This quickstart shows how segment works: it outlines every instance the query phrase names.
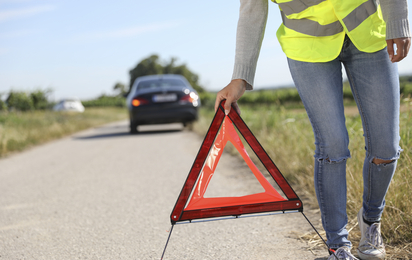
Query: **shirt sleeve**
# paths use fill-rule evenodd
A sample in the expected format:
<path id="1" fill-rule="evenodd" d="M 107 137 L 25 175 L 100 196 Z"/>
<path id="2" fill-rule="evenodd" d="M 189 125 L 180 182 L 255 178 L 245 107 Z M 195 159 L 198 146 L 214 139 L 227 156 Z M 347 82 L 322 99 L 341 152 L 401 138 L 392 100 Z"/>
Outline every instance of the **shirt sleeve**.
<path id="1" fill-rule="evenodd" d="M 249 90 L 253 89 L 254 80 L 258 58 L 264 36 L 268 13 L 268 0 L 241 0 L 240 3 L 239 20 L 238 20 L 236 40 L 235 62 L 232 79 L 244 79 L 247 83 L 247 89 Z"/>
<path id="2" fill-rule="evenodd" d="M 386 23 L 386 39 L 394 39 L 398 38 L 411 37 L 408 19 L 408 11 L 407 0 L 380 0 L 380 3 L 382 11 L 383 17 Z"/>

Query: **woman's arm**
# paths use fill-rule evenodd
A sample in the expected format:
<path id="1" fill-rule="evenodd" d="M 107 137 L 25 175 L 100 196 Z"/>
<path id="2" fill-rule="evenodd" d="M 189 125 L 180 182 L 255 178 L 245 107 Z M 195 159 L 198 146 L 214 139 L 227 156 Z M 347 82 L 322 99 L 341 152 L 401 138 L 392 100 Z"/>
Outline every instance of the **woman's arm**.
<path id="1" fill-rule="evenodd" d="M 242 96 L 246 89 L 252 90 L 256 70 L 257 62 L 264 35 L 268 13 L 268 0 L 240 0 L 240 8 L 236 39 L 235 63 L 231 82 L 224 88 L 218 92 L 215 103 L 215 111 L 216 111 L 221 101 L 226 99 L 225 108 L 225 113 L 228 114 L 233 103 L 233 105 L 239 114 L 240 110 L 237 104 L 237 100 Z"/>
<path id="2" fill-rule="evenodd" d="M 238 23 L 236 41 L 235 64 L 232 79 L 243 79 L 248 83 L 247 89 L 252 89 L 255 75 L 257 62 L 264 35 L 268 13 L 268 0 L 240 0 L 240 7 L 239 18 Z"/>

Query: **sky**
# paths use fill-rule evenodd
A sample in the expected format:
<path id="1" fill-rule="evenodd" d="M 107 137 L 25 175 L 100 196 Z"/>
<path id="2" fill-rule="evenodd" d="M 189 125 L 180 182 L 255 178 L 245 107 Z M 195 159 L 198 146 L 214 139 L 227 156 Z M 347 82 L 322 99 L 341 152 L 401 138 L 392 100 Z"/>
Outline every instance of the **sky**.
<path id="1" fill-rule="evenodd" d="M 117 83 L 129 84 L 129 72 L 142 60 L 156 53 L 162 61 L 167 62 L 173 57 L 177 59 L 177 64 L 185 64 L 190 70 L 199 75 L 199 83 L 210 91 L 218 91 L 230 82 L 234 61 L 236 28 L 239 8 L 239 0 L 221 0 L 197 1 L 182 0 L 174 1 L 159 0 L 153 1 L 129 0 L 0 0 L 0 92 L 4 98 L 10 90 L 25 91 L 52 89 L 51 99 L 57 100 L 68 97 L 77 97 L 83 100 L 92 99 L 104 94 L 114 94 L 113 87 Z M 269 16 L 255 79 L 255 88 L 277 87 L 293 84 L 287 65 L 286 59 L 276 38 L 276 31 L 281 21 L 278 7 L 269 1 Z M 399 63 L 400 74 L 412 74 L 412 56 Z M 412 7 L 412 0 L 408 0 L 408 4 Z"/>

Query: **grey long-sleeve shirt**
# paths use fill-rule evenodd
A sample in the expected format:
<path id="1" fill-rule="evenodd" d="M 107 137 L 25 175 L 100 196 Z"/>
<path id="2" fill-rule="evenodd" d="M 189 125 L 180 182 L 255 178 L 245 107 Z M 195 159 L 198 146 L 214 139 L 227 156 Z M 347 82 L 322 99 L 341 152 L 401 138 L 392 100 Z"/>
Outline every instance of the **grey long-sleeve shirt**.
<path id="1" fill-rule="evenodd" d="M 238 24 L 237 29 L 236 43 L 235 62 L 232 79 L 244 79 L 248 84 L 247 89 L 252 89 L 259 54 L 264 35 L 268 13 L 268 0 L 240 0 L 240 7 Z M 391 39 L 407 37 L 411 37 L 409 26 L 408 17 L 407 0 L 380 0 L 383 17 L 386 23 L 387 30 L 386 33 L 386 38 Z"/>

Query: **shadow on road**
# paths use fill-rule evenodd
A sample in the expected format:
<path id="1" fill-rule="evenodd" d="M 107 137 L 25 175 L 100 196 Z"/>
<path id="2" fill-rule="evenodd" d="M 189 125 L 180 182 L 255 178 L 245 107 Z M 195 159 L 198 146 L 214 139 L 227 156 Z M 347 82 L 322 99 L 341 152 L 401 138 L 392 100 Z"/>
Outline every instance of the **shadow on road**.
<path id="1" fill-rule="evenodd" d="M 73 137 L 73 139 L 82 140 L 96 139 L 103 138 L 112 138 L 116 137 L 133 136 L 140 136 L 149 135 L 160 134 L 177 132 L 181 132 L 183 130 L 157 130 L 155 131 L 149 131 L 139 132 L 135 134 L 131 134 L 128 132 L 109 133 L 105 134 L 99 134 L 87 136 L 79 136 Z"/>
<path id="2" fill-rule="evenodd" d="M 81 136 L 77 136 L 73 137 L 73 139 L 78 140 L 98 139 L 101 138 L 108 138 L 119 137 L 131 135 L 127 132 L 120 132 L 118 133 L 112 133 L 100 134 Z"/>
<path id="3" fill-rule="evenodd" d="M 184 128 L 168 127 L 167 125 L 163 126 L 152 127 L 148 127 L 141 129 L 138 133 L 132 134 L 129 131 L 129 127 L 125 125 L 118 125 L 116 126 L 106 126 L 95 128 L 95 133 L 88 135 L 84 135 L 74 136 L 73 139 L 78 140 L 88 140 L 104 138 L 108 138 L 125 137 L 127 136 L 134 137 L 150 135 L 170 133 L 181 132 L 185 129 Z"/>

